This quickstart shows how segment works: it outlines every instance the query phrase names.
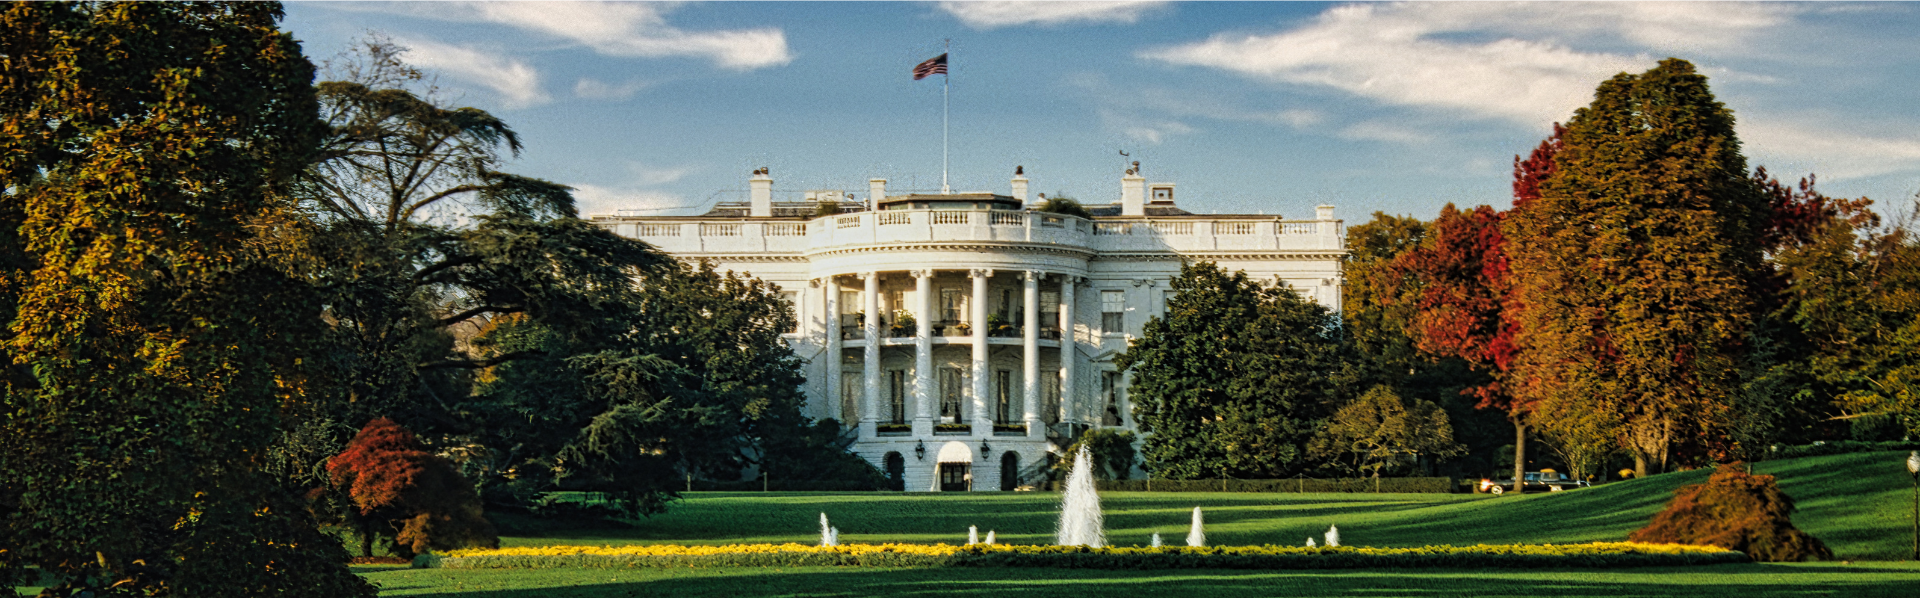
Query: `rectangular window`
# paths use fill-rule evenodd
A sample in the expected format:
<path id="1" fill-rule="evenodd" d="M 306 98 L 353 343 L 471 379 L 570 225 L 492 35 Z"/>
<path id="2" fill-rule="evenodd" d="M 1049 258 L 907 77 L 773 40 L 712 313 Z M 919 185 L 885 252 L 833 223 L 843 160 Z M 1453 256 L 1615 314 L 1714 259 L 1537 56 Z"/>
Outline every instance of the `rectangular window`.
<path id="1" fill-rule="evenodd" d="M 840 292 L 838 307 L 842 327 L 853 327 L 857 329 L 863 325 L 860 315 L 864 312 L 860 291 L 844 291 Z"/>
<path id="2" fill-rule="evenodd" d="M 940 423 L 964 423 L 964 417 L 963 406 L 965 397 L 966 377 L 964 370 L 952 367 L 940 369 Z"/>
<path id="3" fill-rule="evenodd" d="M 1101 294 L 1102 314 L 1102 332 L 1106 334 L 1119 334 L 1124 332 L 1125 300 L 1125 290 L 1102 290 Z"/>
<path id="4" fill-rule="evenodd" d="M 1103 372 L 1102 380 L 1103 402 L 1101 421 L 1102 425 L 1109 426 L 1118 426 L 1124 423 L 1120 407 L 1120 372 Z"/>
<path id="5" fill-rule="evenodd" d="M 1059 423 L 1063 418 L 1061 398 L 1061 379 L 1059 370 L 1053 370 L 1047 377 L 1043 386 L 1043 418 L 1048 424 Z"/>
<path id="6" fill-rule="evenodd" d="M 1041 338 L 1056 339 L 1061 338 L 1060 329 L 1060 293 L 1056 291 L 1042 291 L 1039 296 L 1039 309 L 1038 320 Z"/>
<path id="7" fill-rule="evenodd" d="M 905 302 L 903 291 L 896 290 L 886 292 L 884 296 L 886 300 L 886 307 L 883 313 L 888 325 L 892 325 L 900 312 L 910 312 Z"/>
<path id="8" fill-rule="evenodd" d="M 858 408 L 861 401 L 864 387 L 863 373 L 854 372 L 844 372 L 841 379 L 841 389 L 840 422 L 845 426 L 850 426 L 859 421 Z"/>
<path id="9" fill-rule="evenodd" d="M 1014 318 L 1013 313 L 1016 301 L 1012 290 L 1008 289 L 1003 289 L 1000 299 L 998 314 L 1009 323 L 1017 323 L 1017 319 Z"/>
<path id="10" fill-rule="evenodd" d="M 906 372 L 902 370 L 889 370 L 888 375 L 888 396 L 889 406 L 888 410 L 889 422 L 895 424 L 902 424 L 907 423 L 906 396 Z"/>
<path id="11" fill-rule="evenodd" d="M 996 370 L 995 375 L 993 392 L 994 394 L 995 422 L 999 424 L 1015 423 L 1014 404 L 1012 392 L 1012 372 L 1008 370 Z"/>
<path id="12" fill-rule="evenodd" d="M 967 321 L 971 318 L 967 313 L 967 295 L 957 288 L 945 288 L 940 291 L 940 305 L 943 313 L 942 320 L 945 325 L 952 325 Z"/>

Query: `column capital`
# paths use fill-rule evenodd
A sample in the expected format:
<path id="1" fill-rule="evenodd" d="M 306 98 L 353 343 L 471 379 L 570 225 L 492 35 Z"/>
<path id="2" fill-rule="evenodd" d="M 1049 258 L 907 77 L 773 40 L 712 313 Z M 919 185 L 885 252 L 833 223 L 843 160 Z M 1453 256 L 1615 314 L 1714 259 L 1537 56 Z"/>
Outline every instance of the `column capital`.
<path id="1" fill-rule="evenodd" d="M 1155 279 L 1138 278 L 1132 280 L 1132 284 L 1137 287 L 1141 286 L 1152 287 L 1156 287 L 1158 281 Z"/>
<path id="2" fill-rule="evenodd" d="M 911 270 L 910 273 L 912 277 L 917 279 L 930 278 L 935 275 L 935 271 L 930 269 L 920 269 L 918 270 Z"/>
<path id="3" fill-rule="evenodd" d="M 969 269 L 969 276 L 972 278 L 989 278 L 993 276 L 994 270 L 990 269 Z"/>
<path id="4" fill-rule="evenodd" d="M 1048 273 L 1038 270 L 1026 270 L 1021 272 L 1021 276 L 1024 281 L 1033 282 L 1037 282 L 1045 277 Z"/>
<path id="5" fill-rule="evenodd" d="M 808 280 L 809 287 L 814 288 L 819 288 L 824 286 L 823 280 L 820 278 L 812 278 Z"/>
<path id="6" fill-rule="evenodd" d="M 878 273 L 873 271 L 868 271 L 864 272 L 860 272 L 855 274 L 858 278 L 864 281 L 866 280 L 873 279 L 878 276 Z"/>

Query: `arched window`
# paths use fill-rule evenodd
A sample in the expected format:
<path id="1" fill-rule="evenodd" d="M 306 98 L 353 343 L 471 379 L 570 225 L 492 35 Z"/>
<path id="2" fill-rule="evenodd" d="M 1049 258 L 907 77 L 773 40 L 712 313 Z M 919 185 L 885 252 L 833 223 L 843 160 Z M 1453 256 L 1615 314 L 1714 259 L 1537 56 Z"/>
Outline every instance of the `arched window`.
<path id="1" fill-rule="evenodd" d="M 1020 462 L 1018 453 L 1007 451 L 1002 455 L 1000 467 L 1000 490 L 1005 491 L 1015 490 L 1019 484 L 1019 472 Z"/>
<path id="2" fill-rule="evenodd" d="M 888 489 L 895 491 L 904 491 L 904 476 L 905 464 L 903 454 L 896 452 L 888 452 L 884 458 L 885 473 L 888 481 Z"/>

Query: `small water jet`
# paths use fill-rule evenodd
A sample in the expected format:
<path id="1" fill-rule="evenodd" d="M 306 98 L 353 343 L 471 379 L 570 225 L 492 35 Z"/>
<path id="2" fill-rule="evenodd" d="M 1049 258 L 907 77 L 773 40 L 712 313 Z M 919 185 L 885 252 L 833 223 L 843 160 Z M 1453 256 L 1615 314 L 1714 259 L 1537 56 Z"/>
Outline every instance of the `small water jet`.
<path id="1" fill-rule="evenodd" d="M 1335 547 L 1339 546 L 1340 535 L 1336 525 L 1330 525 L 1329 529 L 1325 534 L 1326 545 L 1330 547 Z"/>
<path id="2" fill-rule="evenodd" d="M 985 544 L 990 545 L 994 545 L 996 542 L 996 538 L 994 530 L 990 530 L 987 535 L 985 540 Z"/>
<path id="3" fill-rule="evenodd" d="M 1316 548 L 1317 545 L 1314 539 L 1310 537 L 1308 537 L 1305 542 L 1305 546 L 1309 548 Z"/>
<path id="4" fill-rule="evenodd" d="M 967 545 L 971 545 L 980 543 L 977 528 L 977 526 L 969 526 Z"/>
<path id="5" fill-rule="evenodd" d="M 830 525 L 827 515 L 824 512 L 820 514 L 820 523 L 821 537 L 820 546 L 827 547 L 838 546 L 837 530 Z"/>
<path id="6" fill-rule="evenodd" d="M 1057 536 L 1057 544 L 1063 546 L 1074 546 L 1103 547 L 1104 543 L 1103 517 L 1091 470 L 1091 459 L 1087 448 L 1083 445 L 1075 457 L 1075 461 L 1067 480 L 1062 502 L 1062 509 Z"/>
<path id="7" fill-rule="evenodd" d="M 1203 528 L 1203 517 L 1201 508 L 1195 507 L 1192 513 L 1191 529 L 1187 537 L 1187 545 L 1190 547 L 1204 547 L 1206 544 L 1206 537 Z"/>

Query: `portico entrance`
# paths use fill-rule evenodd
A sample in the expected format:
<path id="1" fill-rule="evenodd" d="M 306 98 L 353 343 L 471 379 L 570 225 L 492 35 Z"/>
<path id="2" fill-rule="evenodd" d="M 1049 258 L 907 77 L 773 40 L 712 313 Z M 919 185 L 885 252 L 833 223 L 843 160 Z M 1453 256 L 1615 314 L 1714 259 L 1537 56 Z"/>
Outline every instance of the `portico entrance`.
<path id="1" fill-rule="evenodd" d="M 971 464 L 973 460 L 973 450 L 963 442 L 949 441 L 943 445 L 937 454 L 936 490 L 944 492 L 951 491 L 967 491 L 971 489 Z"/>
<path id="2" fill-rule="evenodd" d="M 940 491 L 969 491 L 970 475 L 970 465 L 965 463 L 940 463 L 939 470 Z"/>

